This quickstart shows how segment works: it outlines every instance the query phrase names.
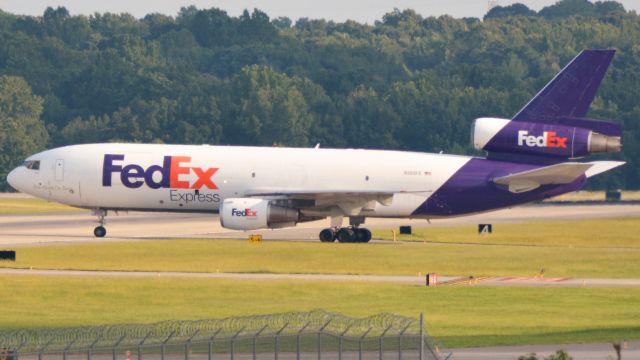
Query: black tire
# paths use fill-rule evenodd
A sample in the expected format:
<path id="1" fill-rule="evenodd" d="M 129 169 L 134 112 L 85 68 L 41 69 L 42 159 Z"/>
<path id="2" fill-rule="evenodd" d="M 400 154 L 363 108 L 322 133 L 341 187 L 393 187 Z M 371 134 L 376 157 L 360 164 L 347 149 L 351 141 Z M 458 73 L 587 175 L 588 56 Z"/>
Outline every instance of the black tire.
<path id="1" fill-rule="evenodd" d="M 355 233 L 353 229 L 349 228 L 341 228 L 337 233 L 336 237 L 339 242 L 344 243 L 351 243 L 356 242 L 357 238 Z"/>
<path id="2" fill-rule="evenodd" d="M 336 234 L 334 230 L 330 228 L 326 228 L 321 231 L 319 235 L 319 238 L 321 242 L 334 242 L 336 237 Z"/>
<path id="3" fill-rule="evenodd" d="M 365 228 L 360 228 L 358 229 L 357 230 L 357 234 L 358 242 L 364 243 L 368 243 L 371 240 L 372 236 L 372 235 L 371 231 Z"/>
<path id="4" fill-rule="evenodd" d="M 103 227 L 103 226 L 99 226 L 94 229 L 94 233 L 95 237 L 103 238 L 106 234 L 106 228 Z"/>

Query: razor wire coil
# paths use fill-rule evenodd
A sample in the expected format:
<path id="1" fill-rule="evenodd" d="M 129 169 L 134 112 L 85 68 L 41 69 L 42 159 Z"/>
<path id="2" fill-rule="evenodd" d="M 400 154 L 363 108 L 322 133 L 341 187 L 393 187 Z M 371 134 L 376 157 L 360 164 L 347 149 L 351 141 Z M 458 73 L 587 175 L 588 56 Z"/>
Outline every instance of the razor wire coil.
<path id="1" fill-rule="evenodd" d="M 220 319 L 167 321 L 149 324 L 132 324 L 55 328 L 43 328 L 0 331 L 0 348 L 26 353 L 55 352 L 146 345 L 159 345 L 165 343 L 181 343 L 189 341 L 195 343 L 209 340 L 213 336 L 219 339 L 238 337 L 251 337 L 260 331 L 260 336 L 277 336 L 296 335 L 303 333 L 323 333 L 356 338 L 366 333 L 366 337 L 396 336 L 402 332 L 406 335 L 420 334 L 420 325 L 418 320 L 407 317 L 386 313 L 363 318 L 356 318 L 320 310 L 315 310 L 310 312 L 292 312 L 275 314 L 224 318 Z"/>

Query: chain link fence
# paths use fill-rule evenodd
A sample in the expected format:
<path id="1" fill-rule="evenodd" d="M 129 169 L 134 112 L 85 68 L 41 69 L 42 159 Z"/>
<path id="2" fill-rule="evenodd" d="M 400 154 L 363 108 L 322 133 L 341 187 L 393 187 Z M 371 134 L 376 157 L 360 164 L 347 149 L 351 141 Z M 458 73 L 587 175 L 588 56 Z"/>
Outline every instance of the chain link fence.
<path id="1" fill-rule="evenodd" d="M 382 314 L 365 318 L 354 318 L 319 310 L 315 311 L 194 321 L 169 321 L 152 324 L 120 325 L 50 329 L 37 329 L 10 331 L 0 331 L 0 360 L 385 360 L 408 360 L 443 359 L 438 344 L 425 333 L 422 317 L 415 319 L 389 314 Z"/>

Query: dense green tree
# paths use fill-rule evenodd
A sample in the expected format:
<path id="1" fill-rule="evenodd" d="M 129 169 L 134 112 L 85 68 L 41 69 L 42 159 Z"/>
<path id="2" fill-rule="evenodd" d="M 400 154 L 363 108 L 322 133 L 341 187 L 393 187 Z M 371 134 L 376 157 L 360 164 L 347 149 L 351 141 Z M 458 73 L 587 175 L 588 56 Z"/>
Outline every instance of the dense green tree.
<path id="1" fill-rule="evenodd" d="M 594 5 L 589 0 L 561 0 L 555 4 L 544 8 L 540 10 L 539 14 L 548 19 L 562 18 L 576 15 L 587 16 L 595 16 L 596 14 Z"/>
<path id="2" fill-rule="evenodd" d="M 344 134 L 345 138 L 350 146 L 365 148 L 397 148 L 399 144 L 396 138 L 395 133 L 400 124 L 400 118 L 393 110 L 373 89 L 362 86 L 353 90 L 343 102 L 341 107 L 341 111 L 343 118 Z"/>
<path id="3" fill-rule="evenodd" d="M 516 3 L 511 5 L 505 6 L 496 6 L 489 10 L 489 12 L 484 16 L 484 20 L 497 18 L 511 16 L 535 16 L 538 14 L 533 10 L 532 10 L 525 5 L 520 3 Z"/>
<path id="4" fill-rule="evenodd" d="M 600 1 L 593 3 L 587 0 L 559 0 L 556 4 L 543 8 L 538 14 L 549 19 L 565 18 L 578 15 L 587 17 L 608 15 L 614 13 L 624 13 L 625 11 L 623 5 L 614 1 Z"/>
<path id="5" fill-rule="evenodd" d="M 596 12 L 600 15 L 608 15 L 616 13 L 624 13 L 625 9 L 623 5 L 615 1 L 595 1 Z"/>
<path id="6" fill-rule="evenodd" d="M 302 88 L 308 86 L 315 87 L 312 83 L 296 78 L 291 78 L 284 74 L 279 73 L 268 67 L 255 65 L 243 68 L 240 74 L 231 79 L 230 87 L 231 93 L 236 101 L 227 113 L 227 117 L 224 122 L 225 138 L 233 142 L 260 145 L 283 145 L 304 146 L 309 144 L 308 132 L 314 121 L 314 117 L 310 110 L 308 102 L 304 95 L 307 91 Z"/>
<path id="7" fill-rule="evenodd" d="M 12 76 L 0 76 L 0 189 L 7 189 L 6 176 L 11 169 L 19 164 L 28 156 L 44 148 L 48 139 L 48 134 L 40 117 L 43 107 L 43 99 L 33 95 L 31 89 L 23 78 Z"/>
<path id="8" fill-rule="evenodd" d="M 28 84 L 41 109 L 37 113 L 50 135 L 45 145 L 40 139 L 35 149 L 75 143 L 112 141 L 273 145 L 385 148 L 477 154 L 468 141 L 472 120 L 481 116 L 511 117 L 570 60 L 583 48 L 614 48 L 618 52 L 590 110 L 590 117 L 619 120 L 624 124 L 623 153 L 596 157 L 628 161 L 624 168 L 596 178 L 589 186 L 640 188 L 640 143 L 636 135 L 640 129 L 640 107 L 636 101 L 640 88 L 640 15 L 613 1 L 562 0 L 536 13 L 518 4 L 492 9 L 484 19 L 457 19 L 450 16 L 424 17 L 410 9 L 395 9 L 371 25 L 349 21 L 338 23 L 321 19 L 272 19 L 259 9 L 249 9 L 236 18 L 219 9 L 182 8 L 176 17 L 152 13 L 139 20 L 128 14 L 97 13 L 90 16 L 75 16 L 62 7 L 45 9 L 42 16 L 19 16 L 0 11 L 0 75 L 7 79 L 22 78 L 21 85 Z M 0 168 L 7 169 L 19 160 L 7 157 L 0 159 Z M 24 130 L 16 137 L 27 137 Z"/>
<path id="9" fill-rule="evenodd" d="M 226 12 L 219 9 L 199 10 L 192 6 L 188 8 L 182 8 L 178 18 L 178 22 L 185 25 L 195 36 L 196 39 L 201 46 L 208 47 L 222 46 L 232 43 L 235 36 L 235 26 L 232 19 L 228 16 Z"/>
<path id="10" fill-rule="evenodd" d="M 271 20 L 272 23 L 276 28 L 281 29 L 289 29 L 292 25 L 293 23 L 291 19 L 287 17 L 279 17 Z"/>

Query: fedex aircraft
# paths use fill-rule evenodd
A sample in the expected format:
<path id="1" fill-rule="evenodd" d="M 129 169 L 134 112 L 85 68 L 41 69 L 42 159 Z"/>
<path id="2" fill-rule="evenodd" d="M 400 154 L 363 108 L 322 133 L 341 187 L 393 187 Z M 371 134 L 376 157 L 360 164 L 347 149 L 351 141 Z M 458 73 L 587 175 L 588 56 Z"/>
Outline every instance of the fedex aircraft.
<path id="1" fill-rule="evenodd" d="M 486 157 L 477 157 L 381 150 L 178 145 L 104 143 L 67 146 L 34 154 L 9 174 L 7 180 L 17 190 L 51 201 L 93 210 L 100 224 L 93 230 L 96 237 L 105 237 L 104 218 L 109 210 L 219 213 L 220 222 L 224 228 L 243 230 L 290 227 L 302 222 L 330 218 L 330 226 L 319 233 L 322 242 L 369 242 L 372 233 L 361 226 L 367 217 L 418 218 L 426 219 L 457 216 L 504 208 L 540 200 L 581 189 L 588 178 L 624 164 L 616 161 L 579 162 L 575 160 L 594 153 L 617 152 L 621 150 L 621 127 L 614 122 L 584 118 L 614 54 L 614 50 L 585 50 L 575 58 L 511 119 L 483 117 L 475 120 L 472 129 L 472 141 L 475 148 L 486 152 Z M 351 226 L 342 226 L 345 216 Z"/>

